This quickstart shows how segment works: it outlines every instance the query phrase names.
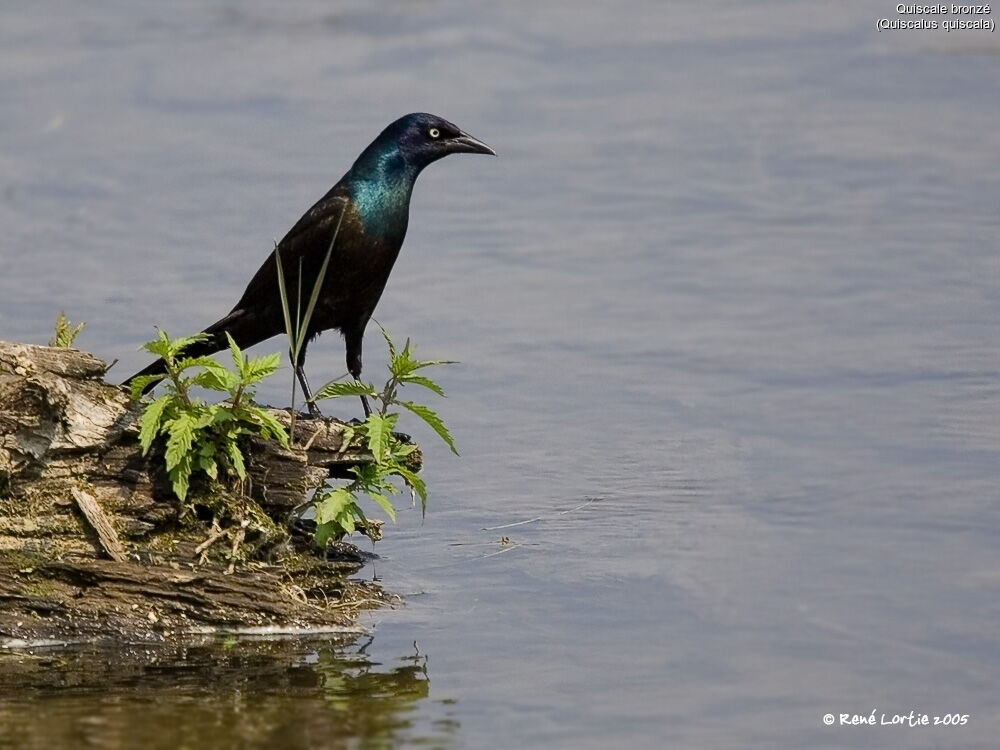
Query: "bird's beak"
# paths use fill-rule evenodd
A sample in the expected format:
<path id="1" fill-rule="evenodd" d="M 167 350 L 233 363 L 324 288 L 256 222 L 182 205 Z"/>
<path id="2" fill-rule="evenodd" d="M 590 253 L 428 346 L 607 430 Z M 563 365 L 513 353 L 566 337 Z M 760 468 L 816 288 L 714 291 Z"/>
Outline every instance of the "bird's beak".
<path id="1" fill-rule="evenodd" d="M 487 154 L 496 156 L 496 152 L 485 143 L 464 132 L 460 132 L 460 136 L 450 139 L 448 151 L 455 153 L 474 153 Z"/>

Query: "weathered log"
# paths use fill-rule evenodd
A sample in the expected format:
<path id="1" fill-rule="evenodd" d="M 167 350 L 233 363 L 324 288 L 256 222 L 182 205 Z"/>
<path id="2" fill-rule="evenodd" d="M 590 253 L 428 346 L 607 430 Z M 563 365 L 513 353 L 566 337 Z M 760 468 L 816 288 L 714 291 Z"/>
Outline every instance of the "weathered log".
<path id="1" fill-rule="evenodd" d="M 131 403 L 124 388 L 103 381 L 108 365 L 84 351 L 0 342 L 0 640 L 107 634 L 166 634 L 198 628 L 344 625 L 352 620 L 345 602 L 378 599 L 381 593 L 346 578 L 360 568 L 362 556 L 348 544 L 318 559 L 306 538 L 295 535 L 292 515 L 323 482 L 372 457 L 343 444 L 343 423 L 330 419 L 298 418 L 296 432 L 301 441 L 289 450 L 269 441 L 253 440 L 246 446 L 249 481 L 243 491 L 193 483 L 191 501 L 182 505 L 174 495 L 158 454 L 143 458 L 138 443 L 139 405 Z M 257 558 L 235 566 L 237 552 L 243 543 L 257 551 Z M 289 413 L 274 409 L 272 413 L 288 426 Z M 226 515 L 230 528 L 217 525 L 214 515 Z M 225 538 L 226 544 L 204 544 Z"/>

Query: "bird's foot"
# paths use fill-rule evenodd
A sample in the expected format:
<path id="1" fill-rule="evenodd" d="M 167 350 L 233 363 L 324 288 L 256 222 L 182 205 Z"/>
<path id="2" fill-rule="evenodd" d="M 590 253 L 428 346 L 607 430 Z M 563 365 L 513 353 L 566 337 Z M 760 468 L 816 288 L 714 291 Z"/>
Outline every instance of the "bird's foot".
<path id="1" fill-rule="evenodd" d="M 321 412 L 314 402 L 310 401 L 306 403 L 307 405 L 309 413 L 309 417 L 315 419 L 322 419 L 323 417 Z"/>

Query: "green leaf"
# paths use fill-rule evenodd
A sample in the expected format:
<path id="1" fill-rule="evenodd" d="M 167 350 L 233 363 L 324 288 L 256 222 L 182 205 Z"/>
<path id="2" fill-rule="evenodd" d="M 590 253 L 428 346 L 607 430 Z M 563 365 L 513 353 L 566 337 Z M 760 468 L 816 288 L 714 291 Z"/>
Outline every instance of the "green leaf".
<path id="1" fill-rule="evenodd" d="M 414 443 L 406 443 L 394 439 L 391 448 L 391 452 L 393 459 L 400 461 L 410 455 L 418 449 L 418 446 Z"/>
<path id="2" fill-rule="evenodd" d="M 255 384 L 277 371 L 280 365 L 280 355 L 275 353 L 250 360 L 247 364 L 244 373 L 244 384 L 247 385 Z"/>
<path id="3" fill-rule="evenodd" d="M 200 455 L 198 461 L 198 466 L 203 471 L 213 480 L 218 480 L 218 464 L 212 456 Z"/>
<path id="4" fill-rule="evenodd" d="M 174 399 L 173 395 L 167 394 L 153 401 L 146 406 L 141 419 L 139 438 L 143 456 L 147 455 L 154 439 L 160 430 L 161 416 Z"/>
<path id="5" fill-rule="evenodd" d="M 338 539 L 344 535 L 344 530 L 337 522 L 328 522 L 321 524 L 317 524 L 316 530 L 314 534 L 314 540 L 316 545 L 321 549 L 325 548 L 331 539 Z"/>
<path id="6" fill-rule="evenodd" d="M 82 322 L 74 326 L 70 322 L 61 310 L 56 320 L 53 338 L 47 343 L 51 347 L 70 348 L 78 335 L 83 329 L 86 324 Z"/>
<path id="7" fill-rule="evenodd" d="M 396 358 L 397 354 L 394 343 L 391 338 L 386 328 L 381 323 L 376 320 L 376 324 L 379 328 L 384 339 L 385 339 L 390 356 L 390 362 Z"/>
<path id="8" fill-rule="evenodd" d="M 216 404 L 211 407 L 211 424 L 215 425 L 219 425 L 229 421 L 235 421 L 237 418 L 231 408 L 222 404 Z"/>
<path id="9" fill-rule="evenodd" d="M 170 471 L 181 464 L 190 452 L 194 439 L 196 419 L 190 414 L 183 411 L 166 425 L 168 435 L 165 456 L 167 469 Z"/>
<path id="10" fill-rule="evenodd" d="M 229 332 L 226 330 L 226 335 L 230 352 L 237 371 L 240 375 L 242 380 L 246 380 L 244 368 L 246 364 L 245 359 L 241 350 Z"/>
<path id="11" fill-rule="evenodd" d="M 202 355 L 195 357 L 182 357 L 176 361 L 176 369 L 180 371 L 196 367 L 207 367 L 225 370 L 222 366 L 211 357 L 206 355 Z"/>
<path id="12" fill-rule="evenodd" d="M 402 406 L 415 414 L 428 424 L 449 447 L 455 455 L 459 455 L 454 443 L 452 436 L 438 415 L 432 410 L 426 406 L 407 401 L 398 401 L 399 405 Z"/>
<path id="13" fill-rule="evenodd" d="M 156 339 L 148 341 L 141 345 L 140 350 L 145 350 L 152 354 L 165 359 L 169 353 L 172 357 L 172 352 L 169 339 L 163 331 L 158 330 Z"/>
<path id="14" fill-rule="evenodd" d="M 192 380 L 192 384 L 201 387 L 216 391 L 232 394 L 239 387 L 239 377 L 234 373 L 226 369 L 213 360 L 211 360 L 214 366 L 210 367 L 206 365 L 204 370 L 196 375 Z"/>
<path id="15" fill-rule="evenodd" d="M 349 468 L 348 472 L 354 475 L 356 479 L 353 486 L 360 490 L 365 491 L 370 489 L 376 491 L 381 487 L 383 472 L 382 468 L 375 464 L 361 464 Z"/>
<path id="16" fill-rule="evenodd" d="M 317 524 L 322 524 L 336 519 L 348 505 L 354 502 L 353 494 L 345 487 L 325 490 L 316 505 L 315 516 Z"/>
<path id="17" fill-rule="evenodd" d="M 407 486 L 411 488 L 421 500 L 423 508 L 426 506 L 427 496 L 426 484 L 418 475 L 406 467 L 400 466 L 395 466 L 393 470 L 398 475 L 403 478 Z"/>
<path id="18" fill-rule="evenodd" d="M 262 437 L 267 438 L 273 436 L 279 443 L 282 447 L 287 448 L 289 443 L 288 435 L 283 425 L 269 412 L 259 407 L 250 407 L 248 411 L 254 418 L 261 428 Z"/>
<path id="19" fill-rule="evenodd" d="M 192 412 L 193 425 L 196 432 L 196 439 L 199 437 L 197 433 L 207 427 L 213 424 L 214 416 L 214 406 L 207 406 L 198 404 Z"/>
<path id="20" fill-rule="evenodd" d="M 146 350 L 165 359 L 175 359 L 187 348 L 196 343 L 207 340 L 209 337 L 207 334 L 201 333 L 175 339 L 170 339 L 164 331 L 158 331 L 158 338 L 143 345 Z"/>
<path id="21" fill-rule="evenodd" d="M 374 412 L 368 416 L 365 424 L 367 439 L 367 447 L 378 464 L 382 464 L 385 459 L 386 450 L 392 437 L 392 433 L 399 415 L 394 414 L 382 415 Z"/>
<path id="22" fill-rule="evenodd" d="M 167 472 L 172 481 L 172 487 L 176 496 L 182 501 L 185 499 L 189 488 L 189 482 L 192 469 L 190 455 L 185 454 L 178 463 Z"/>
<path id="23" fill-rule="evenodd" d="M 412 372 L 416 363 L 411 356 L 411 350 L 410 339 L 406 338 L 403 349 L 397 356 L 390 356 L 389 368 L 393 375 L 400 377 L 404 376 Z"/>
<path id="24" fill-rule="evenodd" d="M 355 521 L 355 517 L 350 509 L 344 509 L 337 517 L 335 520 L 344 530 L 349 535 L 354 533 L 356 529 Z"/>
<path id="25" fill-rule="evenodd" d="M 357 381 L 331 381 L 325 385 L 314 395 L 313 400 L 316 401 L 323 399 L 340 397 L 345 396 L 377 396 L 377 392 L 373 384 Z"/>
<path id="26" fill-rule="evenodd" d="M 401 383 L 419 385 L 430 390 L 439 396 L 445 397 L 445 393 L 441 387 L 435 382 L 425 376 L 408 374 L 400 378 Z"/>
<path id="27" fill-rule="evenodd" d="M 396 518 L 395 509 L 387 497 L 379 493 L 373 492 L 368 492 L 369 496 L 378 504 L 392 521 L 395 522 Z"/>
<path id="28" fill-rule="evenodd" d="M 460 364 L 458 360 L 425 360 L 421 361 L 415 361 L 412 369 L 414 370 L 437 366 L 447 365 Z"/>
<path id="29" fill-rule="evenodd" d="M 337 525 L 333 523 L 327 523 L 325 524 L 317 524 L 314 534 L 314 543 L 321 550 L 326 548 L 331 539 L 339 538 L 341 531 Z"/>
<path id="30" fill-rule="evenodd" d="M 238 478 L 242 481 L 246 479 L 246 470 L 244 458 L 235 440 L 225 441 L 225 450 L 227 455 L 234 470 L 236 471 Z"/>
<path id="31" fill-rule="evenodd" d="M 151 375 L 135 377 L 130 384 L 130 400 L 135 401 L 139 401 L 148 385 L 162 380 L 167 376 L 164 374 L 158 374 L 156 375 Z"/>

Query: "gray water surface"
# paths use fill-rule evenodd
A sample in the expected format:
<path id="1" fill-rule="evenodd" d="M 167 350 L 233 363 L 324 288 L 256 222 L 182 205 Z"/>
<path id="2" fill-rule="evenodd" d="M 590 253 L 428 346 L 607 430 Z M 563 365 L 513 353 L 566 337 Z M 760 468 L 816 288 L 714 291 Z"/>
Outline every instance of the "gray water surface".
<path id="1" fill-rule="evenodd" d="M 136 349 L 159 326 L 178 336 L 225 314 L 272 245 L 390 120 L 412 110 L 440 113 L 495 147 L 500 158 L 453 157 L 431 167 L 417 183 L 407 241 L 376 316 L 395 336 L 415 339 L 419 354 L 462 361 L 439 375 L 450 396 L 438 408 L 457 438 L 461 459 L 411 424 L 424 449 L 431 496 L 427 520 L 404 503 L 370 571 L 407 606 L 373 615 L 374 638 L 364 651 L 324 656 L 334 667 L 310 679 L 328 687 L 356 667 L 389 677 L 419 659 L 421 691 L 387 722 L 341 722 L 325 694 L 358 695 L 349 688 L 288 690 L 284 678 L 204 689 L 137 678 L 100 692 L 19 694 L 17 738 L 89 736 L 127 746 L 135 733 L 93 734 L 93 720 L 120 731 L 154 722 L 142 745 L 193 743 L 177 726 L 250 710 L 264 725 L 257 736 L 293 746 L 417 743 L 466 747 L 993 747 L 1000 725 L 996 686 L 1000 672 L 1000 260 L 1000 38 L 988 31 L 878 33 L 875 18 L 895 15 L 892 3 L 731 2 L 505 3 L 182 2 L 141 7 L 119 0 L 86 7 L 70 2 L 7 4 L 0 12 L 0 338 L 45 342 L 58 309 L 89 324 L 77 343 L 110 360 L 123 378 L 147 361 Z M 823 715 L 886 713 L 968 714 L 965 727 L 823 726 Z M 342 341 L 329 333 L 310 348 L 309 371 L 316 382 L 344 373 Z M 365 372 L 376 375 L 384 360 L 377 334 L 368 333 Z M 285 377 L 260 392 L 264 401 L 288 403 Z M 323 651 L 305 645 L 288 669 L 314 664 Z"/>

